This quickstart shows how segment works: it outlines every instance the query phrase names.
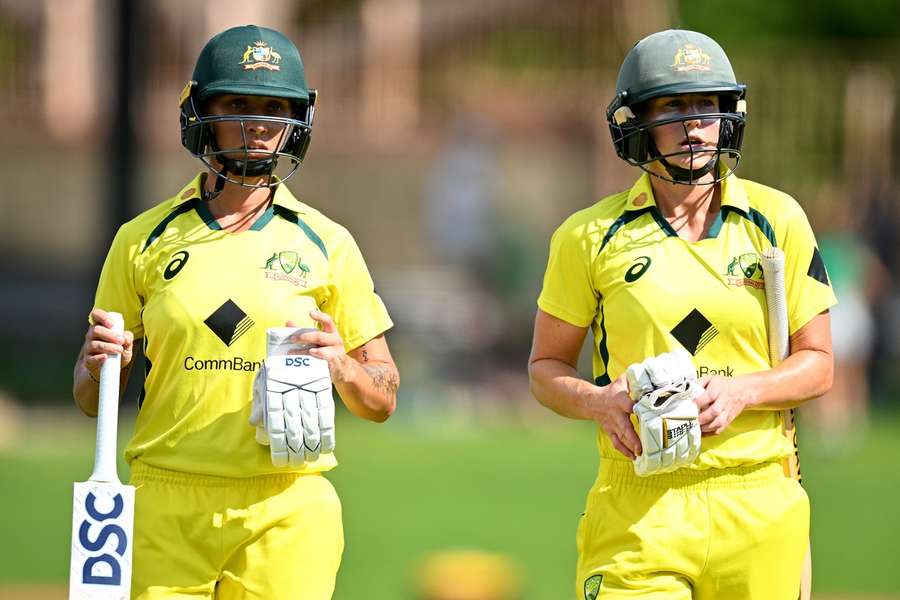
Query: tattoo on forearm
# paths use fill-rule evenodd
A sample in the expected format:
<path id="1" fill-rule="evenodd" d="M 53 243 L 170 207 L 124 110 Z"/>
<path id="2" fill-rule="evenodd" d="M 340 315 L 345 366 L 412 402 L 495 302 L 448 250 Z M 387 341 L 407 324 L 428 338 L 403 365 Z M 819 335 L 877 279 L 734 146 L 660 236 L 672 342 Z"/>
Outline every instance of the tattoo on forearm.
<path id="1" fill-rule="evenodd" d="M 399 379 L 396 373 L 393 373 L 386 365 L 363 365 L 362 368 L 368 373 L 372 380 L 373 386 L 377 389 L 390 395 L 396 394 L 399 384 Z"/>

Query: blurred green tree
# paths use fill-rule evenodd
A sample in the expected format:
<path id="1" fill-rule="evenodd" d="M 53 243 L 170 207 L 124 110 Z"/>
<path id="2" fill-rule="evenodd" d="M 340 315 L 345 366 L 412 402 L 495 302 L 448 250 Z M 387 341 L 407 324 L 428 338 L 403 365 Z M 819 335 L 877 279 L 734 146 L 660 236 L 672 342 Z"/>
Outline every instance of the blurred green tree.
<path id="1" fill-rule="evenodd" d="M 813 3 L 797 2 L 786 2 L 782 0 L 740 0 L 726 3 L 716 0 L 679 0 L 680 26 L 715 33 L 716 39 L 730 46 L 750 43 L 759 38 L 785 38 L 795 40 L 802 38 L 838 40 L 880 39 L 900 37 L 900 19 L 896 18 L 897 4 L 895 0 L 860 0 L 853 2 L 842 0 L 819 0 Z"/>

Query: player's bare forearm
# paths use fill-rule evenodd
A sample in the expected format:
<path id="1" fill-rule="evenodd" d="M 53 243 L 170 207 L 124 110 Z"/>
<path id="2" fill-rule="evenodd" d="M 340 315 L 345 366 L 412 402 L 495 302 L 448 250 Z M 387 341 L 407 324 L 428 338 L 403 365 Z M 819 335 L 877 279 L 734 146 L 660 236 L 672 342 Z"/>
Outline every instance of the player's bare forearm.
<path id="1" fill-rule="evenodd" d="M 383 422 L 395 411 L 399 381 L 399 373 L 390 353 L 386 340 L 382 334 L 345 354 L 338 355 L 330 366 L 334 384 L 344 403 L 352 413 L 362 418 L 377 422 Z"/>
<path id="2" fill-rule="evenodd" d="M 539 309 L 536 316 L 532 349 L 529 361 L 529 379 L 532 393 L 539 402 L 561 415 L 571 418 L 595 421 L 609 437 L 614 447 L 628 459 L 633 459 L 641 453 L 641 445 L 630 419 L 634 404 L 629 397 L 624 374 L 608 385 L 600 387 L 579 377 L 576 368 L 579 353 L 588 328 L 576 326 Z"/>
<path id="3" fill-rule="evenodd" d="M 769 371 L 750 374 L 744 376 L 747 386 L 755 391 L 747 405 L 748 410 L 781 410 L 793 408 L 824 394 L 831 388 L 833 373 L 833 360 L 831 355 L 812 350 L 803 350 L 791 355 L 777 367 Z"/>
<path id="4" fill-rule="evenodd" d="M 541 404 L 560 415 L 574 419 L 595 420 L 600 388 L 581 378 L 573 367 L 560 360 L 546 358 L 532 361 L 529 365 L 529 380 L 531 393 Z"/>
<path id="5" fill-rule="evenodd" d="M 334 380 L 334 384 L 344 403 L 353 414 L 371 421 L 380 422 L 386 421 L 396 408 L 396 401 L 399 384 L 399 373 L 393 361 L 367 359 L 361 363 L 362 354 L 369 354 L 366 350 L 356 349 L 347 355 L 344 367 Z M 359 354 L 358 358 L 353 354 Z"/>
<path id="6" fill-rule="evenodd" d="M 75 365 L 73 375 L 73 396 L 76 404 L 85 415 L 93 417 L 97 417 L 98 407 L 98 398 L 99 382 L 95 382 L 91 377 L 84 364 L 82 355 L 80 353 Z"/>
<path id="7" fill-rule="evenodd" d="M 320 326 L 322 331 L 302 333 L 299 340 L 316 345 L 309 350 L 310 355 L 327 360 L 332 381 L 344 403 L 353 414 L 371 421 L 384 422 L 394 412 L 399 384 L 399 373 L 388 347 L 383 333 L 346 353 L 344 349 L 344 343 L 331 316 L 321 311 L 313 310 L 309 314 Z M 292 321 L 288 321 L 287 326 L 296 326 Z"/>
<path id="8" fill-rule="evenodd" d="M 596 420 L 599 402 L 602 390 L 579 376 L 576 367 L 579 353 L 587 332 L 587 327 L 578 327 L 538 309 L 535 320 L 533 343 L 528 367 L 530 388 L 533 395 L 541 404 L 561 415 L 572 419 Z"/>
<path id="9" fill-rule="evenodd" d="M 748 387 L 754 391 L 747 405 L 748 410 L 782 410 L 796 407 L 829 391 L 833 380 L 834 361 L 831 346 L 829 314 L 825 312 L 815 317 L 791 337 L 791 353 L 783 362 L 773 369 L 743 376 Z"/>

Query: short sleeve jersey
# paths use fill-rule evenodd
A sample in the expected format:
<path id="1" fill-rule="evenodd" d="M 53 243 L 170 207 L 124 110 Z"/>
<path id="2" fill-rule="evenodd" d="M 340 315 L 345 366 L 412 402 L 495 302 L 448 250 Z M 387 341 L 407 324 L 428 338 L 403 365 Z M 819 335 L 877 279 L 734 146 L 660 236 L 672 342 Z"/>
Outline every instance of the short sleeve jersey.
<path id="1" fill-rule="evenodd" d="M 718 374 L 733 376 L 769 369 L 765 291 L 759 258 L 766 249 L 775 245 L 785 252 L 785 282 L 791 335 L 836 302 L 810 225 L 799 203 L 784 193 L 732 175 L 722 180 L 721 209 L 706 238 L 693 243 L 680 238 L 656 206 L 648 174 L 644 173 L 630 190 L 608 197 L 568 218 L 553 234 L 543 288 L 537 303 L 541 310 L 578 327 L 590 326 L 594 335 L 593 372 L 597 385 L 605 385 L 620 376 L 629 365 L 680 347 L 690 352 L 699 376 Z M 691 468 L 721 468 L 779 460 L 792 452 L 792 446 L 781 433 L 781 411 L 760 410 L 742 412 L 722 434 L 703 438 L 700 456 Z M 601 457 L 623 459 L 601 428 L 597 437 Z"/>
<path id="2" fill-rule="evenodd" d="M 348 230 L 296 199 L 284 185 L 277 186 L 272 204 L 247 232 L 223 232 L 200 196 L 203 175 L 199 175 L 176 195 L 120 227 L 104 264 L 94 306 L 123 314 L 126 328 L 142 341 L 145 358 L 144 384 L 134 434 L 126 448 L 126 459 L 178 471 L 235 478 L 285 471 L 272 466 L 268 448 L 255 442 L 255 432 L 248 422 L 252 398 L 252 383 L 266 352 L 265 330 L 292 320 L 302 326 L 315 327 L 308 313 L 315 308 L 332 315 L 348 350 L 355 349 L 393 326 L 359 249 Z M 294 471 L 311 472 L 328 470 L 337 465 L 333 453 Z"/>

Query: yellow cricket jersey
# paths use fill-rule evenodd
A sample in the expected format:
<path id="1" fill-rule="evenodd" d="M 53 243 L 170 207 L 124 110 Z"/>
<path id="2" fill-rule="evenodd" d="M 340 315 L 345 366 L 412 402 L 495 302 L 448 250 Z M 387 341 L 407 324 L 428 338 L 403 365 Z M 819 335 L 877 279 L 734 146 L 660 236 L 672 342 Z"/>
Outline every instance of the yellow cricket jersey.
<path id="1" fill-rule="evenodd" d="M 284 184 L 276 188 L 272 205 L 247 232 L 231 233 L 222 230 L 201 198 L 202 173 L 176 195 L 123 225 L 117 233 L 102 270 L 95 301 L 97 308 L 123 313 L 126 329 L 142 340 L 147 367 L 134 436 L 124 451 L 129 462 L 137 459 L 152 466 L 184 472 L 231 477 L 244 477 L 286 471 L 273 467 L 268 448 L 255 442 L 255 429 L 248 424 L 253 380 L 266 352 L 266 329 L 292 320 L 303 326 L 315 326 L 308 312 L 317 308 L 333 316 L 348 351 L 354 349 L 393 326 L 354 239 L 346 229 L 295 198 Z M 294 471 L 313 472 L 332 469 L 336 462 L 333 453 Z"/>
<path id="2" fill-rule="evenodd" d="M 649 177 L 645 172 L 630 190 L 608 197 L 568 218 L 554 233 L 542 291 L 537 303 L 541 310 L 578 327 L 591 326 L 594 335 L 593 368 L 596 385 L 605 385 L 620 376 L 629 365 L 682 346 L 690 352 L 699 375 L 734 376 L 769 369 L 765 295 L 759 256 L 773 244 L 785 252 L 785 279 L 791 335 L 836 301 L 809 222 L 797 202 L 784 193 L 731 175 L 722 181 L 721 210 L 706 239 L 695 242 L 680 239 L 655 204 Z M 778 460 L 792 452 L 792 446 L 781 433 L 781 411 L 757 410 L 743 412 L 722 434 L 703 438 L 700 456 L 691 468 L 720 468 Z M 598 441 L 601 457 L 623 459 L 600 428 Z"/>

